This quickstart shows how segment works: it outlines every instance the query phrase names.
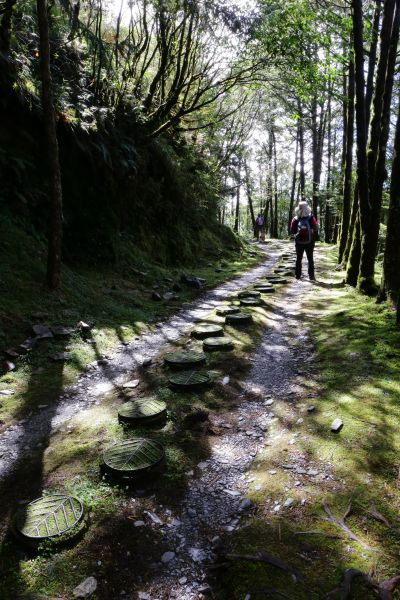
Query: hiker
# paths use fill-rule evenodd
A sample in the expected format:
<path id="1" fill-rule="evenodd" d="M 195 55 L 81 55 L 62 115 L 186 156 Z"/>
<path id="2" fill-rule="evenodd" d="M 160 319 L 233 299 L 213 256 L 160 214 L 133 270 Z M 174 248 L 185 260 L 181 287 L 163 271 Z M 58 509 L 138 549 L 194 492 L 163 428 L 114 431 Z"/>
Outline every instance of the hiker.
<path id="1" fill-rule="evenodd" d="M 295 215 L 291 223 L 290 232 L 295 235 L 295 243 L 297 259 L 296 262 L 296 279 L 300 279 L 302 272 L 302 262 L 304 251 L 306 252 L 308 263 L 308 272 L 310 280 L 315 281 L 314 264 L 313 254 L 316 236 L 318 231 L 318 223 L 312 212 L 310 207 L 306 201 L 300 201 L 295 210 Z"/>
<path id="2" fill-rule="evenodd" d="M 264 216 L 260 213 L 259 213 L 255 221 L 255 237 L 260 241 L 265 241 L 265 229 Z"/>

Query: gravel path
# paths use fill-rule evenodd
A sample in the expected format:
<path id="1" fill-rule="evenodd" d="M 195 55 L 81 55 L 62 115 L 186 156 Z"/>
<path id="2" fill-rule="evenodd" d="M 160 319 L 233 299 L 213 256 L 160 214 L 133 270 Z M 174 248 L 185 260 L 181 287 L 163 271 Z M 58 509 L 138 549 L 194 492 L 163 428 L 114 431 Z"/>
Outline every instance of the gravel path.
<path id="1" fill-rule="evenodd" d="M 196 321 L 203 319 L 231 292 L 242 286 L 246 286 L 267 273 L 279 257 L 282 244 L 272 243 L 267 246 L 268 259 L 261 265 L 207 293 L 199 300 L 192 303 L 162 324 L 153 332 L 143 335 L 126 345 L 121 345 L 113 357 L 102 362 L 101 366 L 93 364 L 91 369 L 80 377 L 76 383 L 63 391 L 58 400 L 34 413 L 5 430 L 0 436 L 0 486 L 6 485 L 26 456 L 36 449 L 44 448 L 51 433 L 59 429 L 78 413 L 83 411 L 100 402 L 101 396 L 129 378 L 127 374 L 143 364 L 143 360 L 155 358 L 164 344 L 177 340 L 189 330 Z"/>
<path id="2" fill-rule="evenodd" d="M 273 413 L 275 400 L 294 402 L 301 389 L 297 384 L 296 377 L 305 362 L 312 360 L 307 331 L 297 320 L 298 309 L 314 288 L 308 280 L 298 282 L 294 280 L 278 298 L 273 315 L 274 327 L 267 330 L 254 356 L 251 370 L 244 384 L 243 400 L 236 410 L 218 417 L 213 423 L 224 430 L 224 434 L 211 441 L 211 457 L 206 461 L 198 464 L 178 518 L 171 519 L 169 524 L 160 526 L 168 552 L 160 558 L 165 564 L 161 570 L 157 564 L 152 582 L 139 593 L 138 598 L 145 600 L 164 600 L 174 597 L 184 600 L 197 600 L 208 595 L 211 591 L 206 581 L 208 567 L 214 562 L 221 541 L 220 535 L 234 531 L 240 524 L 241 519 L 252 506 L 245 495 L 251 485 L 257 491 L 257 484 L 246 473 L 259 452 L 268 443 L 270 426 L 278 419 Z M 293 338 L 294 330 L 296 339 L 301 341 L 301 353 L 289 343 Z M 279 255 L 286 246 L 276 246 Z M 275 253 L 267 265 L 276 261 Z"/>

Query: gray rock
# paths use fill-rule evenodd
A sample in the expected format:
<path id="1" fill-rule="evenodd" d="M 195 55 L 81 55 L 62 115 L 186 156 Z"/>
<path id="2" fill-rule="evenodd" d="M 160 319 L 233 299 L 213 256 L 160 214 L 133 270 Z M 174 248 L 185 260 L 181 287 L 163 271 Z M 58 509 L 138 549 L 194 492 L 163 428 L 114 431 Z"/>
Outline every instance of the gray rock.
<path id="1" fill-rule="evenodd" d="M 86 579 L 73 590 L 73 596 L 76 598 L 86 598 L 92 594 L 97 588 L 97 580 L 93 577 L 89 577 Z"/>
<path id="2" fill-rule="evenodd" d="M 316 406 L 312 405 L 308 407 L 307 408 L 307 412 L 309 413 L 313 413 L 315 411 L 315 407 Z"/>
<path id="3" fill-rule="evenodd" d="M 331 425 L 331 431 L 336 433 L 340 431 L 341 430 L 343 426 L 343 421 L 339 418 L 335 418 Z"/>
<path id="4" fill-rule="evenodd" d="M 138 600 L 151 600 L 151 596 L 147 593 L 143 592 L 139 592 L 138 595 Z"/>
<path id="5" fill-rule="evenodd" d="M 182 585 L 184 585 L 187 581 L 187 577 L 182 577 L 179 579 L 179 583 Z"/>
<path id="6" fill-rule="evenodd" d="M 75 331 L 75 329 L 71 327 L 57 326 L 55 326 L 50 329 L 55 337 L 68 337 L 72 335 Z"/>
<path id="7" fill-rule="evenodd" d="M 205 552 L 202 549 L 194 548 L 193 547 L 188 549 L 188 552 L 190 556 L 194 562 L 203 562 L 206 558 Z"/>
<path id="8" fill-rule="evenodd" d="M 37 339 L 44 339 L 53 338 L 53 334 L 48 326 L 44 325 L 34 325 L 33 327 L 32 325 L 32 330 Z"/>
<path id="9" fill-rule="evenodd" d="M 135 379 L 127 382 L 122 385 L 123 388 L 132 389 L 136 388 L 139 385 L 140 381 L 139 379 Z"/>
<path id="10" fill-rule="evenodd" d="M 151 358 L 146 358 L 148 359 L 144 359 L 141 366 L 144 368 L 149 367 L 152 363 L 153 362 Z"/>
<path id="11" fill-rule="evenodd" d="M 239 508 L 240 511 L 242 511 L 250 509 L 252 507 L 252 503 L 248 498 L 244 498 L 240 503 Z"/>
<path id="12" fill-rule="evenodd" d="M 56 362 L 62 362 L 70 360 L 72 357 L 72 353 L 66 352 L 60 352 L 62 353 L 57 353 L 51 356 L 51 359 Z"/>
<path id="13" fill-rule="evenodd" d="M 163 523 L 161 519 L 153 512 L 149 511 L 144 511 L 144 513 L 149 519 L 149 520 L 155 524 L 159 525 L 163 525 Z"/>
<path id="14" fill-rule="evenodd" d="M 288 498 L 284 503 L 284 508 L 288 508 L 294 504 L 294 499 L 292 498 Z"/>
<path id="15" fill-rule="evenodd" d="M 161 294 L 155 291 L 153 291 L 151 298 L 152 300 L 157 301 L 161 301 L 162 299 L 162 298 Z"/>
<path id="16" fill-rule="evenodd" d="M 164 553 L 161 558 L 161 562 L 162 562 L 165 564 L 169 563 L 171 561 L 175 558 L 175 552 L 169 551 L 168 551 Z"/>
<path id="17" fill-rule="evenodd" d="M 7 390 L 0 390 L 0 396 L 11 396 L 15 394 L 15 391 L 13 390 L 9 390 L 5 389 Z"/>
<path id="18" fill-rule="evenodd" d="M 205 595 L 211 594 L 211 587 L 207 584 L 201 584 L 197 589 L 198 592 Z"/>

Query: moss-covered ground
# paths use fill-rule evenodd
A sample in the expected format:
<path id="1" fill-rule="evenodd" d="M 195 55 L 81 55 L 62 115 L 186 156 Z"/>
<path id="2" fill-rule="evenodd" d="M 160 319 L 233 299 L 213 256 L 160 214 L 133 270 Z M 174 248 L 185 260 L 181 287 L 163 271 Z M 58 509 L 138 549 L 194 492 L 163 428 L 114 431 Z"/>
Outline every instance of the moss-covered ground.
<path id="1" fill-rule="evenodd" d="M 309 328 L 314 347 L 311 370 L 306 382 L 304 399 L 298 402 L 288 422 L 285 402 L 276 405 L 279 422 L 270 433 L 270 443 L 248 473 L 257 477 L 261 490 L 249 492 L 255 506 L 254 513 L 235 534 L 226 539 L 226 553 L 255 556 L 260 552 L 267 552 L 279 558 L 300 573 L 297 580 L 285 571 L 256 560 L 248 561 L 237 559 L 222 563 L 216 584 L 219 590 L 218 599 L 241 600 L 249 593 L 252 599 L 282 597 L 294 600 L 320 599 L 339 586 L 345 569 L 358 569 L 379 583 L 400 573 L 400 489 L 399 485 L 400 413 L 400 333 L 395 327 L 395 317 L 392 311 L 342 284 L 343 273 L 335 269 L 336 252 L 332 249 L 320 254 L 318 282 L 300 309 L 305 328 Z M 356 578 L 349 597 L 359 600 L 376 599 L 376 591 L 361 578 Z M 327 520 L 328 515 L 322 504 L 338 519 L 344 516 L 351 500 L 352 510 L 345 522 L 358 539 L 352 541 L 346 532 Z M 332 433 L 329 426 L 337 416 L 344 424 L 340 433 Z M 282 505 L 287 498 L 293 498 L 293 504 L 287 508 Z M 329 598 L 344 598 L 339 590 Z M 316 407 L 312 413 L 306 410 L 312 405 Z M 395 590 L 393 598 L 400 598 L 399 592 Z"/>

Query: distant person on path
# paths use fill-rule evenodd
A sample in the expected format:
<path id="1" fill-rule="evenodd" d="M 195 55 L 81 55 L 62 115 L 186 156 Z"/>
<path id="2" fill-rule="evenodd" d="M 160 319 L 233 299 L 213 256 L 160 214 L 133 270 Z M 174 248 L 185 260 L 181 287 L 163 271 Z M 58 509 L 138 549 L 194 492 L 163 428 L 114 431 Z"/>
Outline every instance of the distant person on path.
<path id="1" fill-rule="evenodd" d="M 256 237 L 258 241 L 265 241 L 265 227 L 264 216 L 260 213 L 259 213 L 256 219 L 255 224 L 255 237 Z"/>
<path id="2" fill-rule="evenodd" d="M 290 232 L 295 235 L 295 244 L 297 257 L 296 264 L 296 279 L 300 279 L 302 272 L 302 262 L 304 251 L 306 252 L 308 263 L 308 272 L 310 280 L 315 281 L 314 262 L 313 254 L 316 236 L 318 229 L 318 223 L 312 212 L 310 207 L 306 201 L 300 201 L 295 210 L 295 215 L 291 223 Z"/>

